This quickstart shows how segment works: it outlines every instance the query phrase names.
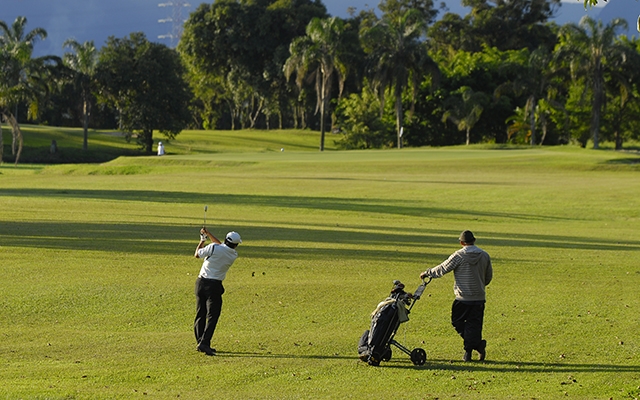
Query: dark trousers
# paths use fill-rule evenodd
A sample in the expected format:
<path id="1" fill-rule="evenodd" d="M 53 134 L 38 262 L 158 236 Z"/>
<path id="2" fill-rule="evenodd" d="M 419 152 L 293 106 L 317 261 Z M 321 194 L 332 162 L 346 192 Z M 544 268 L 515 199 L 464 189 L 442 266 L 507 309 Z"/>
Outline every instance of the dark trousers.
<path id="1" fill-rule="evenodd" d="M 210 347 L 211 340 L 221 313 L 222 305 L 222 295 L 225 291 L 221 281 L 201 278 L 197 278 L 195 287 L 196 305 L 196 315 L 194 323 L 194 332 L 196 340 L 199 344 Z"/>
<path id="2" fill-rule="evenodd" d="M 463 338 L 465 351 L 469 351 L 476 350 L 483 353 L 486 346 L 486 341 L 482 339 L 482 333 L 485 302 L 481 301 L 466 302 L 455 300 L 452 305 L 451 322 L 458 334 Z"/>

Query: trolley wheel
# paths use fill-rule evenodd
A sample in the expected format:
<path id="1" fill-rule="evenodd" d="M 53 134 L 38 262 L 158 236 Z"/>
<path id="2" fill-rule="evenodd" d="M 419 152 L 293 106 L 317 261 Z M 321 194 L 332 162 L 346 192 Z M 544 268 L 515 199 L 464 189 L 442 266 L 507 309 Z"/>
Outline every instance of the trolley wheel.
<path id="1" fill-rule="evenodd" d="M 425 364 L 427 356 L 425 350 L 421 348 L 414 348 L 410 355 L 411 360 L 415 366 L 421 366 Z"/>
<path id="2" fill-rule="evenodd" d="M 368 361 L 368 365 L 373 366 L 378 366 L 380 365 L 380 361 L 377 360 L 371 357 L 370 357 Z"/>
<path id="3" fill-rule="evenodd" d="M 389 347 L 387 347 L 387 348 L 383 354 L 381 359 L 386 362 L 387 361 L 391 360 L 392 356 L 392 349 Z"/>

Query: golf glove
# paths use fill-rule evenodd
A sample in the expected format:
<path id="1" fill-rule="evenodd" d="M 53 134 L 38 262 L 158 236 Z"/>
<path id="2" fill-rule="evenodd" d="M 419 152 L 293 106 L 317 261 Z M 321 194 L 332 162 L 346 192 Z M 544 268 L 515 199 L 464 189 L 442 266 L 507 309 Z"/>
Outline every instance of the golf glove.
<path id="1" fill-rule="evenodd" d="M 206 241 L 208 238 L 206 234 L 205 233 L 201 233 L 200 236 L 201 241 Z"/>

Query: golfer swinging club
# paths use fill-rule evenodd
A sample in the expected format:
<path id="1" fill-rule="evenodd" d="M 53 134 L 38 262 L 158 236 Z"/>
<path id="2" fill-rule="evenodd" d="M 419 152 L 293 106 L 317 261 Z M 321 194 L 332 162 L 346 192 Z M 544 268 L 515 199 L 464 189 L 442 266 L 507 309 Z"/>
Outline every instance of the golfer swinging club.
<path id="1" fill-rule="evenodd" d="M 211 356 L 216 355 L 216 350 L 211 348 L 211 340 L 221 313 L 222 305 L 222 296 L 224 289 L 222 282 L 225 278 L 227 272 L 238 256 L 235 249 L 242 241 L 240 235 L 233 231 L 228 233 L 223 244 L 204 227 L 200 231 L 200 241 L 195 251 L 195 258 L 204 258 L 203 263 L 195 285 L 196 307 L 196 315 L 194 323 L 194 332 L 197 343 L 197 350 Z M 210 245 L 204 246 L 208 237 L 211 241 Z"/>
<path id="2" fill-rule="evenodd" d="M 426 277 L 439 278 L 453 270 L 455 279 L 454 289 L 455 299 L 452 306 L 451 317 L 451 322 L 456 331 L 463 338 L 465 351 L 463 361 L 471 361 L 472 351 L 476 350 L 479 354 L 479 360 L 483 361 L 486 356 L 486 340 L 482 339 L 483 321 L 486 297 L 485 286 L 491 282 L 493 274 L 491 260 L 489 254 L 475 245 L 476 239 L 471 231 L 465 230 L 460 234 L 459 241 L 462 248 L 452 254 L 449 258 L 439 265 L 427 270 L 420 274 L 421 280 Z"/>

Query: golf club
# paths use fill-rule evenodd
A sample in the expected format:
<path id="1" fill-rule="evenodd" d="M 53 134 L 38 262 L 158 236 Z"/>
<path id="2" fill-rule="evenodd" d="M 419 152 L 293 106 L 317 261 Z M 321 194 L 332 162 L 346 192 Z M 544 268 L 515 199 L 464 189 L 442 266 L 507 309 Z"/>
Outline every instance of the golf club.
<path id="1" fill-rule="evenodd" d="M 206 214 L 208 207 L 206 204 L 204 207 L 204 219 L 203 228 L 207 227 L 206 226 Z"/>

